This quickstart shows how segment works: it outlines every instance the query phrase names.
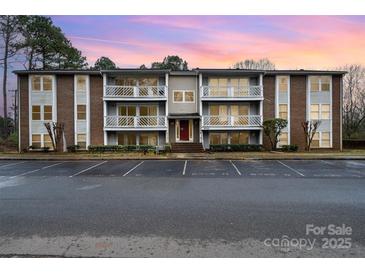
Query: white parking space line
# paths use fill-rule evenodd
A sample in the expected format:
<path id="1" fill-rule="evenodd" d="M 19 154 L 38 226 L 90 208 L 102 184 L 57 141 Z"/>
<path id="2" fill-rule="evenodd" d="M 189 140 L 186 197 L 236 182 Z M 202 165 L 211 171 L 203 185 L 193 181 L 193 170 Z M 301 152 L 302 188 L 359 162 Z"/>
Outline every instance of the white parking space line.
<path id="1" fill-rule="evenodd" d="M 306 176 L 297 170 L 285 164 L 278 160 L 276 161 L 289 169 L 303 177 L 304 177 Z"/>
<path id="2" fill-rule="evenodd" d="M 22 176 L 36 172 L 40 170 L 41 169 L 36 169 L 34 170 L 30 170 L 32 171 L 25 172 L 21 174 L 10 177 L 10 179 L 16 178 L 17 177 Z"/>
<path id="3" fill-rule="evenodd" d="M 59 165 L 64 163 L 66 162 L 61 162 L 59 163 L 58 163 L 47 166 L 41 168 L 42 170 L 45 169 Z"/>
<path id="4" fill-rule="evenodd" d="M 186 172 L 187 162 L 187 160 L 185 160 L 184 166 L 182 174 L 184 176 Z"/>
<path id="5" fill-rule="evenodd" d="M 18 162 L 4 165 L 0 166 L 0 168 L 11 166 L 12 166 L 20 164 L 25 163 L 25 161 L 20 161 L 22 162 Z"/>
<path id="6" fill-rule="evenodd" d="M 145 162 L 143 161 L 141 162 L 128 171 L 122 175 L 123 177 L 128 175 L 128 174 L 134 170 L 142 164 Z"/>
<path id="7" fill-rule="evenodd" d="M 71 178 L 79 175 L 94 168 L 103 164 L 107 162 L 108 161 L 103 161 L 103 162 L 96 164 L 90 167 L 80 171 L 74 174 L 69 176 L 69 178 Z"/>
<path id="8" fill-rule="evenodd" d="M 238 168 L 237 167 L 232 161 L 231 159 L 230 162 L 234 168 L 240 176 L 242 175 Z"/>

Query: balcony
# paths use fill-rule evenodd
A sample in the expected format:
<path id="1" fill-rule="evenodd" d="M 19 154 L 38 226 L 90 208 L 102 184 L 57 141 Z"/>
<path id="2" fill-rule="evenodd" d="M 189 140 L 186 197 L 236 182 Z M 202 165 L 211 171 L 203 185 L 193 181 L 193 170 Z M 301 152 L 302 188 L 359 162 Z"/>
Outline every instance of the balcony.
<path id="1" fill-rule="evenodd" d="M 201 100 L 228 100 L 232 99 L 239 100 L 263 100 L 263 86 L 259 85 L 255 86 L 201 86 Z"/>
<path id="2" fill-rule="evenodd" d="M 142 99 L 147 100 L 167 100 L 167 86 L 127 86 L 105 85 L 104 88 L 104 100 L 121 100 L 119 99 L 128 100 L 138 100 Z"/>
<path id="3" fill-rule="evenodd" d="M 104 116 L 104 128 L 112 130 L 167 130 L 167 116 Z"/>
<path id="4" fill-rule="evenodd" d="M 218 130 L 223 129 L 260 129 L 262 125 L 262 115 L 243 115 L 239 116 L 202 116 L 202 130 L 210 129 L 214 129 Z"/>

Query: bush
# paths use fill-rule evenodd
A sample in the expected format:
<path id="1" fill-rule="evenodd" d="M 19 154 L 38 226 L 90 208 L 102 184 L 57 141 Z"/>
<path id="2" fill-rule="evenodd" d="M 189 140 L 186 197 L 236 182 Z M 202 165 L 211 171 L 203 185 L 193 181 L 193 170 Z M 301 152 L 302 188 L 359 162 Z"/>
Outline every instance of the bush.
<path id="1" fill-rule="evenodd" d="M 80 149 L 80 146 L 78 145 L 69 145 L 71 146 L 67 146 L 67 151 L 70 152 L 75 152 Z"/>
<path id="2" fill-rule="evenodd" d="M 127 146 L 121 145 L 90 145 L 88 148 L 90 152 L 96 153 L 113 152 L 123 152 L 130 151 L 128 152 L 135 151 L 141 151 L 145 152 L 150 151 L 155 151 L 156 149 L 156 147 L 155 146 L 145 145 L 139 145 L 141 146 L 133 145 L 125 145 Z"/>
<path id="3" fill-rule="evenodd" d="M 211 151 L 222 152 L 227 152 L 237 151 L 250 152 L 261 151 L 263 150 L 262 145 L 250 144 L 220 144 L 216 145 L 210 145 L 210 149 Z"/>
<path id="4" fill-rule="evenodd" d="M 44 152 L 49 152 L 50 148 L 51 147 L 41 147 L 41 151 Z"/>
<path id="5" fill-rule="evenodd" d="M 171 152 L 171 145 L 165 145 L 164 148 L 165 152 Z"/>
<path id="6" fill-rule="evenodd" d="M 281 151 L 286 152 L 294 152 L 298 151 L 298 145 L 294 145 L 296 144 L 292 145 L 284 145 L 281 147 Z"/>

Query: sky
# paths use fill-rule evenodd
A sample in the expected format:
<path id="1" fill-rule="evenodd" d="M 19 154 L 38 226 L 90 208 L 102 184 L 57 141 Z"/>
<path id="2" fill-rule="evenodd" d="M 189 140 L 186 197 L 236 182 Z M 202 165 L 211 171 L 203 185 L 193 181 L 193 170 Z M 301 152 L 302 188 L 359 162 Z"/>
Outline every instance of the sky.
<path id="1" fill-rule="evenodd" d="M 365 65 L 365 16 L 51 16 L 55 25 L 60 27 L 72 44 L 86 56 L 89 64 L 93 65 L 97 58 L 104 56 L 111 58 L 119 67 L 139 67 L 142 63 L 148 66 L 155 61 L 162 61 L 166 55 L 178 55 L 188 62 L 189 68 L 228 68 L 238 61 L 249 59 L 269 58 L 275 64 L 277 69 L 334 69 L 342 65 L 355 63 Z M 9 90 L 17 87 L 14 75 L 10 74 Z M 19 69 L 24 67 L 15 64 L 11 69 Z M 0 114 L 2 104 L 0 99 Z"/>
<path id="2" fill-rule="evenodd" d="M 99 56 L 108 56 L 121 67 L 134 67 L 144 64 L 149 65 L 154 61 L 159 61 L 168 55 L 179 55 L 188 62 L 190 68 L 201 67 L 215 67 L 226 68 L 238 61 L 248 58 L 253 59 L 268 58 L 276 64 L 277 68 L 309 68 L 330 69 L 348 63 L 358 63 L 365 64 L 365 16 L 211 16 L 52 16 L 54 23 L 60 27 L 75 46 L 81 50 L 92 65 Z"/>

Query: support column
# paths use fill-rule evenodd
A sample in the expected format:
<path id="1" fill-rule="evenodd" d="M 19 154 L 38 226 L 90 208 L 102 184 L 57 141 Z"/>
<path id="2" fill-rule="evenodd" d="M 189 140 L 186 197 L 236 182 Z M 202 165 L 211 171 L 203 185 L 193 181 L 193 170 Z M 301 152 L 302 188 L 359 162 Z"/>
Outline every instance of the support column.
<path id="1" fill-rule="evenodd" d="M 165 140 L 166 144 L 169 144 L 169 122 L 168 117 L 169 113 L 168 102 L 168 80 L 169 80 L 168 76 L 169 76 L 167 72 L 165 75 L 165 94 L 166 98 L 165 105 L 165 113 L 167 129 L 165 132 Z"/>
<path id="2" fill-rule="evenodd" d="M 200 143 L 204 144 L 203 143 L 203 139 L 202 124 L 202 113 L 203 115 L 202 106 L 202 99 L 201 101 L 202 95 L 202 83 L 203 85 L 202 79 L 202 75 L 200 72 L 199 77 L 199 83 L 198 92 L 199 96 L 197 96 L 199 101 L 199 114 L 200 118 L 199 125 L 199 137 Z"/>

